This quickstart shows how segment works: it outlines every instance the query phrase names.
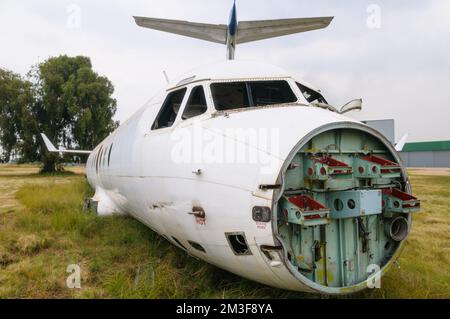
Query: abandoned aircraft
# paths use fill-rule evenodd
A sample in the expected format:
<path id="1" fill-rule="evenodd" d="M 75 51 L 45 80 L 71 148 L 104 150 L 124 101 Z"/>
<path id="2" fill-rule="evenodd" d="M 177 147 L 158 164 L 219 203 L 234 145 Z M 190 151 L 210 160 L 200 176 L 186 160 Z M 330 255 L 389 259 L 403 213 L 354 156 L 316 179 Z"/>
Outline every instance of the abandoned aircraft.
<path id="1" fill-rule="evenodd" d="M 43 135 L 47 148 L 53 152 L 90 153 L 86 166 L 87 179 L 96 192 L 91 202 L 99 215 L 128 214 L 137 219 L 189 254 L 243 277 L 271 286 L 290 290 L 326 294 L 346 294 L 364 289 L 381 276 L 398 258 L 411 227 L 411 215 L 420 210 L 420 201 L 412 195 L 407 173 L 395 148 L 381 133 L 342 114 L 361 107 L 361 100 L 354 100 L 340 109 L 330 106 L 319 90 L 276 67 L 265 64 L 234 60 L 236 44 L 324 28 L 330 24 L 332 17 L 238 22 L 234 4 L 228 25 L 215 25 L 149 18 L 135 17 L 136 23 L 140 26 L 227 45 L 227 61 L 194 70 L 168 84 L 166 90 L 157 95 L 92 151 L 58 149 Z"/>

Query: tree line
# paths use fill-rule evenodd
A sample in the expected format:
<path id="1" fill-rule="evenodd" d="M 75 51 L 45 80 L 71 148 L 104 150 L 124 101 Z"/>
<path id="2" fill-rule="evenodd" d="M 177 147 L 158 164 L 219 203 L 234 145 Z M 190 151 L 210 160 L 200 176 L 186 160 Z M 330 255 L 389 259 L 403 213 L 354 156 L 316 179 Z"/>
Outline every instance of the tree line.
<path id="1" fill-rule="evenodd" d="M 116 111 L 116 101 L 112 96 L 115 87 L 107 78 L 98 74 L 93 70 L 91 60 L 87 57 L 81 56 L 71 57 L 64 55 L 56 57 L 52 57 L 43 62 L 33 66 L 25 76 L 0 68 L 0 162 L 8 162 L 14 158 L 20 163 L 42 161 L 42 172 L 53 172 L 63 170 L 61 163 L 69 158 L 62 159 L 58 154 L 47 153 L 40 136 L 41 132 L 45 133 L 54 144 L 70 149 L 92 149 L 120 124 L 112 119 Z"/>

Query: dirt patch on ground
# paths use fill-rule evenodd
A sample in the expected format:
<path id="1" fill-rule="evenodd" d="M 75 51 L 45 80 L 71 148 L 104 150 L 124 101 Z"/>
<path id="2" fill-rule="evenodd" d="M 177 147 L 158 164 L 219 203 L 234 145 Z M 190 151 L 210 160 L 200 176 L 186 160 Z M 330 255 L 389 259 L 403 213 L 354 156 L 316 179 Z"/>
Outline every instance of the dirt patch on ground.
<path id="1" fill-rule="evenodd" d="M 436 176 L 450 176 L 450 169 L 448 168 L 411 168 L 407 170 L 409 171 L 408 172 L 415 175 L 419 175 Z"/>
<path id="2" fill-rule="evenodd" d="M 13 210 L 20 207 L 20 203 L 15 199 L 15 194 L 24 184 L 29 183 L 40 184 L 49 182 L 50 178 L 40 178 L 39 174 L 39 167 L 36 165 L 11 165 L 0 165 L 0 214 L 6 212 Z M 83 174 L 85 170 L 83 166 L 71 166 L 64 169 L 79 174 Z M 63 177 L 54 177 L 51 181 L 64 182 L 67 180 Z"/>
<path id="3" fill-rule="evenodd" d="M 39 167 L 35 165 L 0 165 L 0 177 L 4 176 L 5 177 L 21 175 L 26 175 L 37 174 L 39 171 Z"/>

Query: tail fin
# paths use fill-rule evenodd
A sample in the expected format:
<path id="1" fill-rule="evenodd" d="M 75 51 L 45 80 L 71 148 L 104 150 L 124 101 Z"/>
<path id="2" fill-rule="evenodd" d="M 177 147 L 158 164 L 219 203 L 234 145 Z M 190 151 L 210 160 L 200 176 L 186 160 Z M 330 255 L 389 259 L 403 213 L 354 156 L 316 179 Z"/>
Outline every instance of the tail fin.
<path id="1" fill-rule="evenodd" d="M 320 29 L 328 27 L 334 17 L 303 18 L 253 21 L 248 21 L 238 22 L 235 3 L 233 5 L 228 25 L 220 24 L 207 24 L 190 22 L 186 21 L 139 17 L 134 17 L 136 24 L 143 27 L 176 34 L 227 45 L 228 59 L 234 59 L 234 53 L 237 44 L 261 40 L 276 37 Z"/>
<path id="2" fill-rule="evenodd" d="M 403 149 L 406 143 L 409 136 L 409 134 L 405 134 L 396 144 L 395 147 L 396 151 L 401 152 Z"/>
<path id="3" fill-rule="evenodd" d="M 41 136 L 48 151 L 51 152 L 58 152 L 58 151 L 52 143 L 44 133 L 41 133 Z"/>
<path id="4" fill-rule="evenodd" d="M 44 133 L 41 133 L 41 136 L 47 149 L 49 152 L 58 153 L 62 154 L 62 153 L 81 154 L 89 154 L 93 151 L 75 150 L 73 150 L 57 149 Z"/>

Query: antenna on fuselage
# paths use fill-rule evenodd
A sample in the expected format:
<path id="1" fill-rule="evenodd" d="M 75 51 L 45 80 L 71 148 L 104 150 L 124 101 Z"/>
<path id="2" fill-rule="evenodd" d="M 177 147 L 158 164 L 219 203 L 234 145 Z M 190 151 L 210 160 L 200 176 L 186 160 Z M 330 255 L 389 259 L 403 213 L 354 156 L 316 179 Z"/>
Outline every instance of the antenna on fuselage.
<path id="1" fill-rule="evenodd" d="M 227 59 L 232 61 L 235 57 L 235 52 L 237 44 L 250 42 L 292 34 L 316 30 L 328 27 L 334 17 L 299 18 L 291 19 L 266 20 L 256 21 L 244 21 L 238 22 L 237 15 L 236 4 L 233 3 L 228 25 L 220 24 L 207 24 L 184 21 L 141 17 L 134 17 L 136 24 L 143 27 L 176 34 L 212 42 L 223 44 L 227 45 Z"/>
<path id="2" fill-rule="evenodd" d="M 165 78 L 167 84 L 170 84 L 170 81 L 168 76 L 165 70 L 163 70 L 163 74 Z"/>

